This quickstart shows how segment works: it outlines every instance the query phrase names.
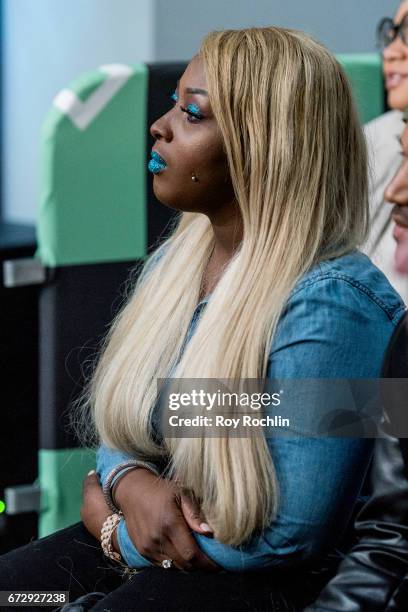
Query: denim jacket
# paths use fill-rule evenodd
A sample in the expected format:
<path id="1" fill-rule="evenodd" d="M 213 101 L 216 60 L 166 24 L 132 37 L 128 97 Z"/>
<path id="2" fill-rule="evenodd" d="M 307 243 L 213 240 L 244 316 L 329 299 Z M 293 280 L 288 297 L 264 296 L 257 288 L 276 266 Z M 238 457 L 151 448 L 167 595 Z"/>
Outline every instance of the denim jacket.
<path id="1" fill-rule="evenodd" d="M 405 312 L 404 303 L 383 274 L 367 256 L 356 249 L 348 254 L 316 265 L 298 281 L 292 291 L 279 321 L 269 354 L 267 378 L 342 378 L 379 378 L 385 350 L 394 329 Z M 317 560 L 339 544 L 349 526 L 371 459 L 374 440 L 370 438 L 336 437 L 311 437 L 303 435 L 295 437 L 280 437 L 266 438 L 274 462 L 280 493 L 277 515 L 267 529 L 244 545 L 235 547 L 224 544 L 215 539 L 193 532 L 196 541 L 205 554 L 227 571 L 243 571 L 271 566 L 282 568 L 295 566 Z M 123 518 L 118 527 L 118 543 L 123 557 L 129 566 L 139 568 L 154 565 L 137 551 L 128 534 L 126 522 Z M 101 445 L 97 452 L 97 470 L 102 484 L 108 474 L 115 466 L 134 457 Z M 190 325 L 186 342 L 191 338 L 201 313 L 210 298 L 211 293 L 196 306 Z M 306 413 L 302 422 L 305 432 L 311 429 Z"/>

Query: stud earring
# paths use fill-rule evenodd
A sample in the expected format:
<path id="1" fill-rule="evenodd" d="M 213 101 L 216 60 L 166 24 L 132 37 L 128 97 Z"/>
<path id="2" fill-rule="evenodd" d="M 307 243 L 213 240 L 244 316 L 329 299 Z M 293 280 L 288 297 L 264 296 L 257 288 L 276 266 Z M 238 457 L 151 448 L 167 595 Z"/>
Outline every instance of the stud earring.
<path id="1" fill-rule="evenodd" d="M 192 177 L 192 181 L 197 182 L 198 180 L 197 176 L 193 173 L 191 179 Z"/>

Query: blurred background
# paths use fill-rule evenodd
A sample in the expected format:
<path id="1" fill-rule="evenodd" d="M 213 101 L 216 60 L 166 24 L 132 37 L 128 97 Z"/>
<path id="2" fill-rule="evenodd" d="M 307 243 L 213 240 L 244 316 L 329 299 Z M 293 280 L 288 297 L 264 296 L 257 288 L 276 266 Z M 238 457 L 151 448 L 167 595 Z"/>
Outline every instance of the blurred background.
<path id="1" fill-rule="evenodd" d="M 57 92 L 79 75 L 106 63 L 126 63 L 189 60 L 197 51 L 203 34 L 213 29 L 236 28 L 269 24 L 300 29 L 314 35 L 336 53 L 375 52 L 375 28 L 381 17 L 394 15 L 399 0 L 306 0 L 188 0 L 72 0 L 68 3 L 64 0 L 1 0 L 3 41 L 2 56 L 2 191 L 1 214 L 4 221 L 30 224 L 35 222 L 38 190 L 38 175 L 40 126 Z"/>
<path id="2" fill-rule="evenodd" d="M 385 112 L 380 60 L 375 44 L 376 25 L 383 16 L 393 16 L 399 0 L 285 0 L 81 0 L 0 0 L 1 41 L 0 104 L 1 119 L 0 216 L 0 355 L 2 423 L 0 429 L 0 553 L 78 521 L 82 479 L 95 457 L 83 454 L 65 427 L 64 414 L 82 381 L 84 364 L 94 356 L 99 342 L 120 303 L 117 289 L 123 286 L 135 261 L 144 257 L 168 223 L 169 211 L 155 200 L 146 164 L 152 143 L 149 128 L 152 122 L 169 108 L 169 93 L 208 30 L 273 25 L 301 29 L 315 36 L 336 54 L 358 54 L 348 63 L 357 87 L 367 103 L 365 120 Z M 81 102 L 104 88 L 104 79 L 119 88 L 102 113 L 86 128 L 80 128 L 53 104 L 58 93 L 70 87 Z M 108 77 L 97 68 L 114 64 L 116 73 Z"/>

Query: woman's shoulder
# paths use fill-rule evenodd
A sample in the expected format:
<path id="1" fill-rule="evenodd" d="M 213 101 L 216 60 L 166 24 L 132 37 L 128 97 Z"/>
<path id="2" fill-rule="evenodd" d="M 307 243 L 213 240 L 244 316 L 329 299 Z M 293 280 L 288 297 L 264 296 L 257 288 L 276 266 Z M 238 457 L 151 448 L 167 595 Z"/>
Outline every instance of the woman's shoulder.
<path id="1" fill-rule="evenodd" d="M 378 208 L 382 206 L 384 201 L 384 191 L 386 186 L 394 175 L 401 162 L 401 158 L 400 154 L 401 146 L 398 139 L 402 133 L 404 126 L 402 119 L 403 115 L 401 111 L 395 110 L 386 113 L 364 125 L 364 131 L 367 145 L 370 187 L 370 199 L 371 215 L 374 216 Z"/>
<path id="2" fill-rule="evenodd" d="M 405 313 L 405 307 L 398 293 L 393 289 L 383 273 L 360 251 L 355 250 L 346 255 L 317 264 L 298 281 L 292 291 L 284 309 L 271 345 L 268 368 L 268 377 L 289 377 L 368 378 L 379 375 L 385 351 L 394 330 Z"/>
<path id="3" fill-rule="evenodd" d="M 399 110 L 391 110 L 386 112 L 371 120 L 364 124 L 364 130 L 386 130 L 395 125 L 399 124 L 402 120 L 403 112 Z"/>
<path id="4" fill-rule="evenodd" d="M 296 284 L 290 295 L 289 302 L 301 300 L 312 300 L 318 298 L 327 302 L 331 302 L 334 309 L 355 309 L 365 308 L 383 315 L 391 321 L 397 324 L 405 310 L 405 305 L 401 297 L 391 285 L 385 275 L 371 260 L 368 256 L 356 249 L 351 252 L 342 256 L 321 262 L 312 267 Z"/>
<path id="5" fill-rule="evenodd" d="M 367 144 L 375 148 L 381 148 L 386 143 L 395 139 L 395 134 L 401 134 L 403 127 L 403 113 L 398 110 L 391 110 L 368 122 L 364 126 L 364 132 L 367 140 Z"/>

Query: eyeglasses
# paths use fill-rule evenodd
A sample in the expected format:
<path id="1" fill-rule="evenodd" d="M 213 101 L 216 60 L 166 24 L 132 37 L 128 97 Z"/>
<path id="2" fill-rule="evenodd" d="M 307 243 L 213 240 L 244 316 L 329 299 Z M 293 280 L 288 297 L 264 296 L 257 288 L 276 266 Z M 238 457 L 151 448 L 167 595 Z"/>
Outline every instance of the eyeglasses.
<path id="1" fill-rule="evenodd" d="M 395 24 L 391 18 L 386 17 L 381 20 L 377 27 L 377 44 L 380 49 L 383 50 L 395 40 L 398 35 L 405 45 L 408 45 L 408 13 L 406 13 L 399 24 Z"/>

